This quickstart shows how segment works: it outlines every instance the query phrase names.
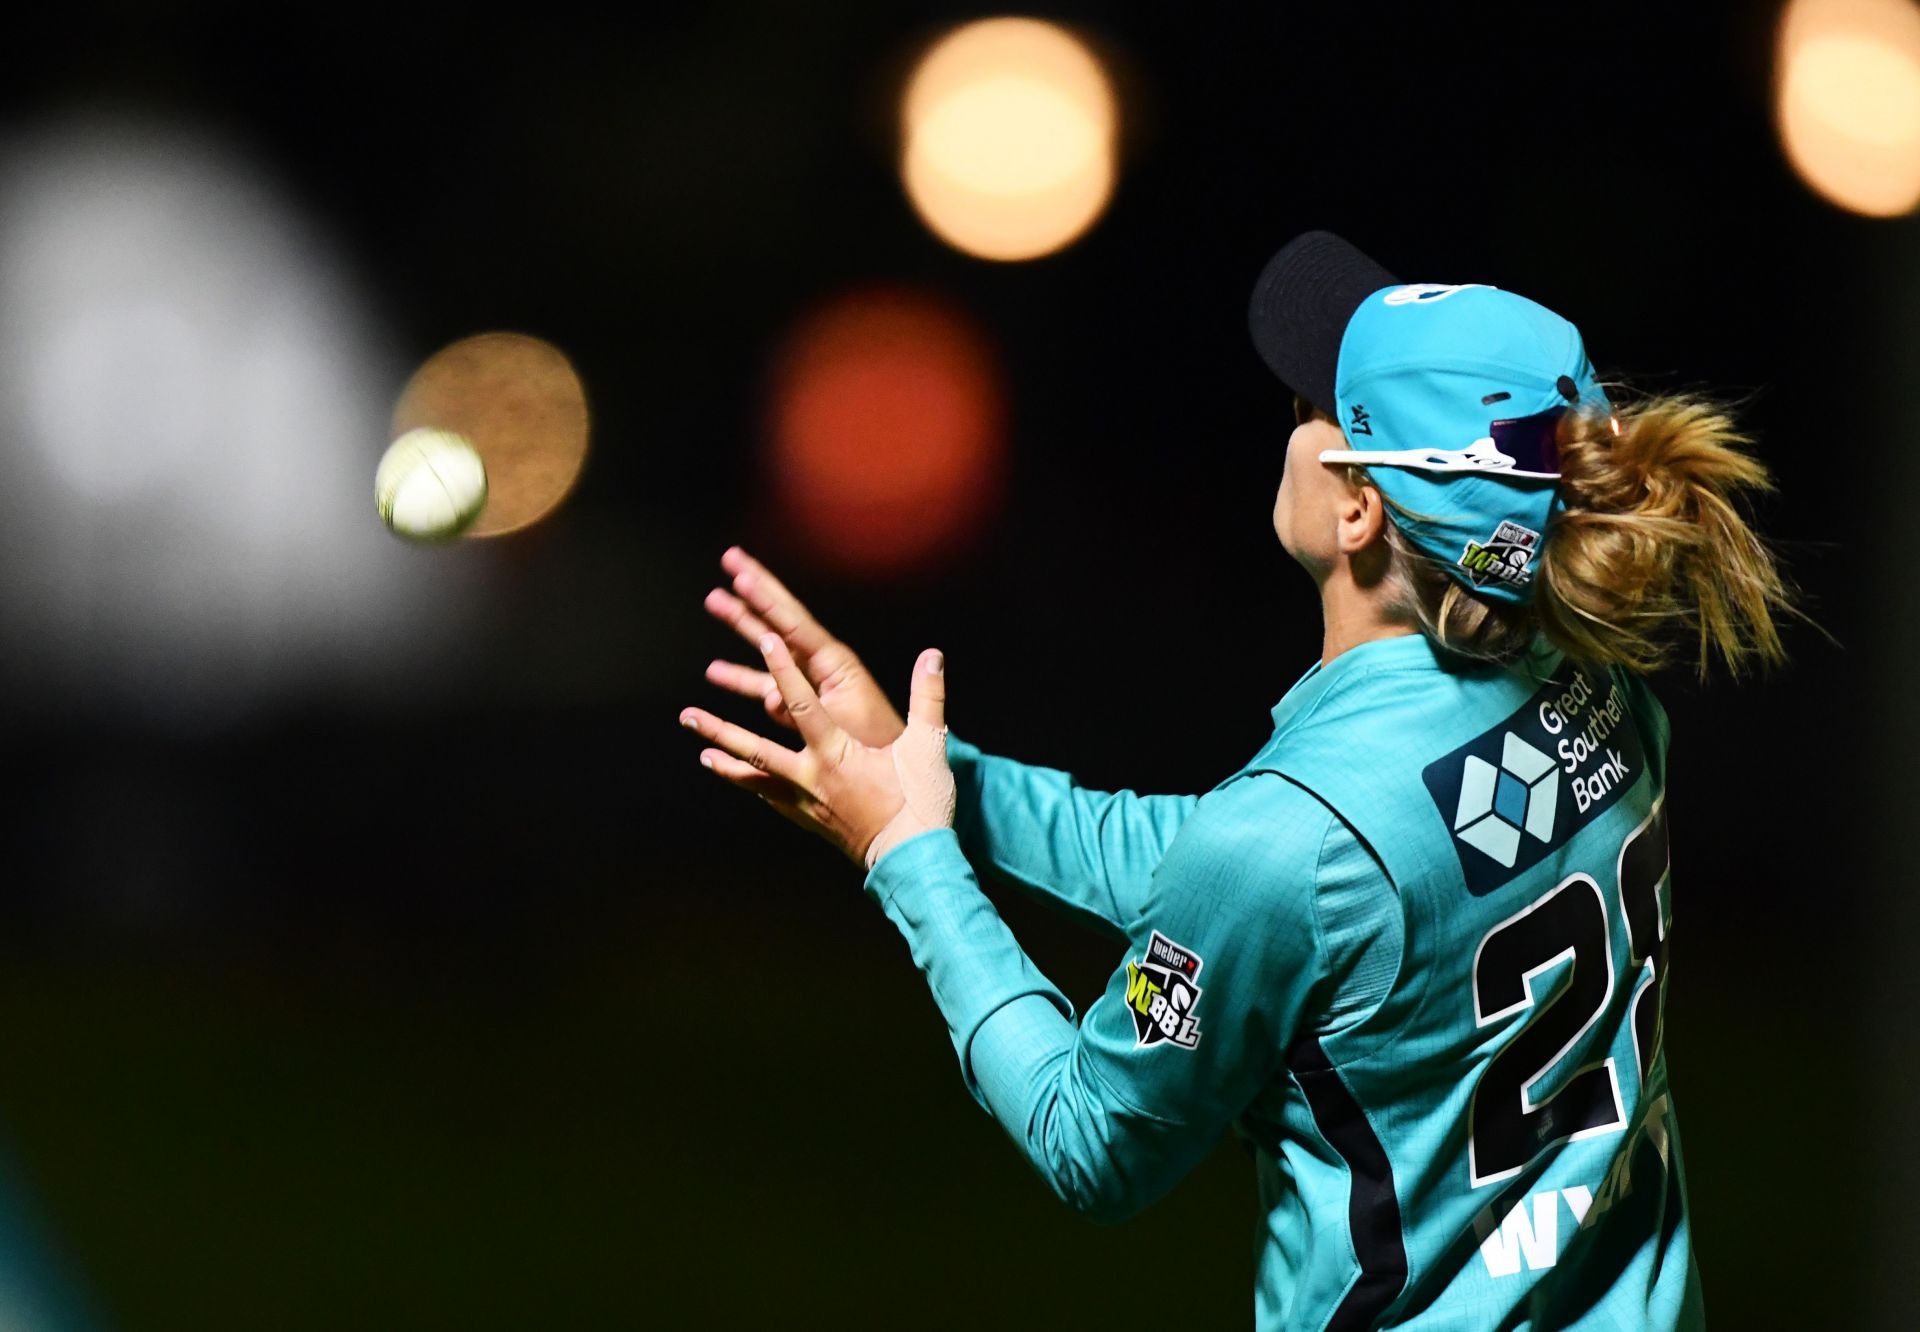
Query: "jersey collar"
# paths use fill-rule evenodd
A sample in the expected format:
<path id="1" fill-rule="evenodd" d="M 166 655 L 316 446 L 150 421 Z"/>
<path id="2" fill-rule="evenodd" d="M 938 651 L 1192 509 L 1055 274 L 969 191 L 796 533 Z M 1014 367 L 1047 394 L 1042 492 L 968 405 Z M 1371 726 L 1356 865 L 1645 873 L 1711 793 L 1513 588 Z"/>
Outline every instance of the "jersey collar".
<path id="1" fill-rule="evenodd" d="M 1345 651 L 1330 664 L 1314 663 L 1271 710 L 1276 731 L 1301 713 L 1336 683 L 1358 669 L 1377 665 L 1410 666 L 1427 665 L 1438 671 L 1440 664 L 1426 635 L 1416 632 L 1365 642 Z"/>

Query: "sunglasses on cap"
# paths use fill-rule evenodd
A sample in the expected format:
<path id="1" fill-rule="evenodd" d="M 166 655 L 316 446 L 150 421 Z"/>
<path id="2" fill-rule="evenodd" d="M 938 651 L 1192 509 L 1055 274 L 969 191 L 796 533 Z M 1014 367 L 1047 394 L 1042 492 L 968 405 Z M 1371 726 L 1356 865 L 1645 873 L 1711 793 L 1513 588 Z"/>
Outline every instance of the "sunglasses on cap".
<path id="1" fill-rule="evenodd" d="M 1557 442 L 1558 427 L 1568 408 L 1560 404 L 1530 416 L 1490 421 L 1486 435 L 1459 449 L 1362 450 L 1344 449 L 1321 451 L 1318 459 L 1324 463 L 1389 466 L 1433 472 L 1487 472 L 1532 479 L 1557 479 L 1560 475 Z M 1314 408 L 1296 396 L 1296 420 L 1302 424 L 1311 417 Z"/>

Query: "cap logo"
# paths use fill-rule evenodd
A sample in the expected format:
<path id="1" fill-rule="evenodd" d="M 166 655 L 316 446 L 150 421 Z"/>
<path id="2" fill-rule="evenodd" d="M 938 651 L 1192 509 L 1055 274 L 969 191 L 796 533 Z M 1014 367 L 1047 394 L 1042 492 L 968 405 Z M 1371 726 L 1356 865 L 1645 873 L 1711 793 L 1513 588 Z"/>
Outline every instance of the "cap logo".
<path id="1" fill-rule="evenodd" d="M 1539 547 L 1541 534 L 1512 521 L 1501 521 L 1490 538 L 1484 542 L 1468 541 L 1457 564 L 1468 573 L 1474 586 L 1479 586 L 1490 580 L 1521 586 L 1532 580 L 1530 565 Z"/>
<path id="2" fill-rule="evenodd" d="M 1372 436 L 1373 432 L 1370 422 L 1370 416 L 1363 404 L 1356 403 L 1352 406 L 1351 419 L 1347 428 L 1350 434 L 1360 434 Z"/>
<path id="3" fill-rule="evenodd" d="M 1494 289 L 1487 284 L 1460 284 L 1454 285 L 1427 283 L 1403 285 L 1389 290 L 1383 298 L 1383 303 L 1389 306 L 1432 303 L 1467 289 L 1480 288 Z"/>

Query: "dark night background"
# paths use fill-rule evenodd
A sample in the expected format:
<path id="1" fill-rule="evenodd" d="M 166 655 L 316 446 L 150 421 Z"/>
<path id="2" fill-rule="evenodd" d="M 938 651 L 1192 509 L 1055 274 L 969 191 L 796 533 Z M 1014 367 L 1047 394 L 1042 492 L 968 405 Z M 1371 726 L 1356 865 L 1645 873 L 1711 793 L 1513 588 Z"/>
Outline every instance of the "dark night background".
<path id="1" fill-rule="evenodd" d="M 702 667 L 741 646 L 700 608 L 730 542 L 762 554 L 900 696 L 919 647 L 946 649 L 954 730 L 990 750 L 1070 769 L 1093 786 L 1203 791 L 1260 745 L 1271 705 L 1319 652 L 1317 601 L 1269 529 L 1289 406 L 1246 340 L 1245 299 L 1266 256 L 1300 229 L 1339 230 L 1409 281 L 1492 281 L 1574 318 L 1601 373 L 1739 398 L 1781 486 L 1762 514 L 1833 641 L 1796 627 L 1790 669 L 1760 683 L 1667 676 L 1678 927 L 1667 1032 L 1709 1310 L 1721 1327 L 1909 1325 L 1914 1093 L 1906 1089 L 1914 875 L 1895 854 L 1912 809 L 1905 497 L 1920 485 L 1906 386 L 1920 336 L 1915 224 L 1854 218 L 1815 198 L 1784 163 L 1769 116 L 1773 5 L 1634 3 L 1595 5 L 1067 6 L 1048 10 L 1123 63 L 1127 139 L 1115 200 L 1080 243 L 1035 263 L 990 265 L 944 247 L 912 215 L 891 164 L 891 79 L 943 25 L 993 12 L 926 4 L 631 6 L 618 18 L 546 4 L 487 19 L 392 9 L 326 17 L 234 5 L 58 11 L 12 43 L 0 121 L 9 130 L 97 106 L 204 127 L 259 161 L 337 247 L 405 360 L 489 327 L 549 337 L 575 359 L 595 413 L 594 454 L 569 505 L 528 534 L 416 558 L 484 571 L 485 609 L 433 691 L 296 694 L 208 725 L 24 685 L 3 707 L 11 782 L 0 914 L 0 1124 L 34 1224 L 105 1325 L 138 1328 L 1115 1325 L 1177 1290 L 1183 1327 L 1244 1326 L 1250 1310 L 1252 1175 L 1231 1141 L 1172 1196 L 1115 1230 L 1090 1226 L 1053 1201 L 964 1092 L 937 1011 L 852 866 L 699 769 L 677 709 L 719 703 Z M 758 456 L 769 357 L 792 322 L 834 292 L 877 279 L 945 292 L 993 338 L 1010 386 L 1012 467 L 1003 508 L 979 541 L 905 580 L 854 580 L 812 560 L 770 508 Z M 1083 1005 L 1119 959 L 1109 943 L 997 890 L 1028 950 Z"/>

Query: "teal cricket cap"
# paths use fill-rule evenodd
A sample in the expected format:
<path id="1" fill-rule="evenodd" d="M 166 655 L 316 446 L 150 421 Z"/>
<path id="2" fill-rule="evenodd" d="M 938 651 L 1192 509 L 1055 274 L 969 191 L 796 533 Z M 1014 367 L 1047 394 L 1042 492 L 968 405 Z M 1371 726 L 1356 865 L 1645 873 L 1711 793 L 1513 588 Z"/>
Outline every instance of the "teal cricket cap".
<path id="1" fill-rule="evenodd" d="M 1324 451 L 1322 461 L 1365 465 L 1374 483 L 1391 502 L 1390 515 L 1413 545 L 1478 595 L 1516 603 L 1531 599 L 1534 564 L 1560 505 L 1557 431 L 1567 410 L 1612 411 L 1574 324 L 1536 302 L 1486 284 L 1403 283 L 1341 236 L 1314 230 L 1293 239 L 1268 262 L 1255 286 L 1248 319 L 1256 349 L 1283 384 L 1339 421 L 1351 450 Z"/>

